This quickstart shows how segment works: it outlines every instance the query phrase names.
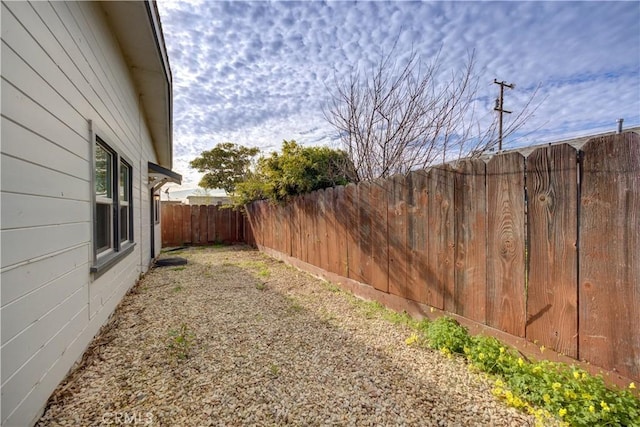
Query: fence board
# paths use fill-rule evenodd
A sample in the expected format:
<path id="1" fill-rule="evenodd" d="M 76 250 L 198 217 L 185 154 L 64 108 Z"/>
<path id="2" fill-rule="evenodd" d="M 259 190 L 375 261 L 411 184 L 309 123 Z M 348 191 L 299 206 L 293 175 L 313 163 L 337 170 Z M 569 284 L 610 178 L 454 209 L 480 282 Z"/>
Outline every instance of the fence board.
<path id="1" fill-rule="evenodd" d="M 216 242 L 216 237 L 215 218 L 217 215 L 217 206 L 213 205 L 209 205 L 207 208 L 207 226 L 206 224 L 207 230 L 208 242 L 211 243 Z"/>
<path id="2" fill-rule="evenodd" d="M 300 240 L 299 213 L 299 205 L 298 203 L 299 197 L 294 197 L 290 202 L 291 208 L 289 220 L 291 224 L 290 228 L 291 230 L 291 256 L 300 259 L 300 252 L 299 248 Z"/>
<path id="3" fill-rule="evenodd" d="M 308 218 L 309 216 L 308 210 L 307 195 L 301 195 L 299 201 L 299 220 L 301 232 L 301 241 L 300 239 L 301 247 L 300 246 L 301 254 L 301 258 L 299 258 L 305 262 L 308 262 L 308 256 L 310 236 L 310 230 Z"/>
<path id="4" fill-rule="evenodd" d="M 370 200 L 372 208 L 371 219 L 371 238 L 372 256 L 371 285 L 376 289 L 385 292 L 389 292 L 389 278 L 388 274 L 389 268 L 388 245 L 388 223 L 387 219 L 388 211 L 387 193 L 385 187 L 384 181 L 378 180 L 370 183 Z"/>
<path id="5" fill-rule="evenodd" d="M 358 225 L 358 248 L 356 255 L 359 257 L 356 262 L 360 281 L 364 283 L 371 284 L 372 255 L 371 240 L 371 217 L 372 207 L 370 203 L 370 184 L 367 182 L 360 182 L 357 187 L 357 199 L 356 203 L 357 207 Z"/>
<path id="6" fill-rule="evenodd" d="M 397 175 L 387 180 L 386 185 L 386 189 L 388 197 L 388 233 L 389 255 L 389 293 L 406 298 L 409 293 L 406 285 L 407 267 L 407 205 L 405 191 L 405 181 L 403 175 Z"/>
<path id="7" fill-rule="evenodd" d="M 427 225 L 428 175 L 423 171 L 411 172 L 407 177 L 408 186 L 407 191 L 407 254 L 408 260 L 407 283 L 407 298 L 422 303 L 427 303 L 429 299 L 428 294 L 428 283 L 434 283 L 434 277 L 428 268 L 428 229 Z"/>
<path id="8" fill-rule="evenodd" d="M 348 278 L 348 260 L 347 237 L 347 227 L 348 221 L 344 186 L 334 187 L 335 210 L 336 222 L 335 221 L 336 229 L 337 251 L 338 257 L 334 272 Z"/>
<path id="9" fill-rule="evenodd" d="M 270 204 L 270 212 L 272 220 L 271 234 L 272 236 L 271 246 L 270 247 L 275 249 L 280 252 L 284 253 L 284 239 L 282 221 L 282 213 L 283 209 L 280 205 Z"/>
<path id="10" fill-rule="evenodd" d="M 307 262 L 313 265 L 317 265 L 317 247 L 316 243 L 317 235 L 317 222 L 315 218 L 316 212 L 315 193 L 311 193 L 305 196 L 306 210 L 306 226 L 308 229 L 308 238 L 307 242 L 308 254 L 308 258 Z"/>
<path id="11" fill-rule="evenodd" d="M 336 218 L 335 199 L 334 188 L 327 188 L 325 191 L 326 216 L 327 256 L 327 271 L 333 272 L 337 274 L 336 268 L 339 259 L 338 250 Z"/>
<path id="12" fill-rule="evenodd" d="M 527 159 L 527 185 L 528 199 L 527 208 L 529 273 L 528 278 L 528 287 L 526 337 L 531 341 L 537 341 L 542 345 L 575 358 L 577 357 L 578 316 L 577 307 L 577 154 L 574 148 L 566 144 L 540 148 L 532 152 Z"/>
<path id="13" fill-rule="evenodd" d="M 494 156 L 487 165 L 487 208 L 488 212 L 487 279 L 487 324 L 516 336 L 524 337 L 526 316 L 524 245 L 525 240 L 524 225 L 524 157 L 518 152 Z"/>
<path id="14" fill-rule="evenodd" d="M 328 257 L 327 226 L 327 219 L 326 217 L 327 213 L 325 197 L 325 191 L 321 189 L 316 191 L 317 203 L 317 209 L 316 214 L 318 230 L 318 239 L 317 243 L 318 255 L 318 262 L 317 266 L 325 270 L 328 270 Z"/>
<path id="15" fill-rule="evenodd" d="M 191 244 L 193 242 L 192 235 L 191 231 L 192 227 L 191 210 L 189 205 L 183 205 L 180 207 L 182 211 L 183 225 L 182 235 L 185 243 Z"/>
<path id="16" fill-rule="evenodd" d="M 446 164 L 430 169 L 429 174 L 429 200 L 428 204 L 429 246 L 427 252 L 429 257 L 428 264 L 433 273 L 434 282 L 429 284 L 429 299 L 427 303 L 437 308 L 444 309 L 445 300 L 452 297 L 454 290 L 454 232 L 453 207 L 454 197 L 454 174 Z"/>
<path id="17" fill-rule="evenodd" d="M 452 305 L 444 308 L 450 311 L 481 323 L 486 323 L 486 247 L 487 243 L 486 232 L 486 166 L 482 160 L 465 160 L 459 162 L 455 176 L 454 214 L 455 218 L 455 284 Z"/>
<path id="18" fill-rule="evenodd" d="M 199 237 L 198 244 L 205 245 L 208 243 L 208 210 L 207 206 L 201 206 L 199 214 Z"/>
<path id="19" fill-rule="evenodd" d="M 183 233 L 183 220 L 182 211 L 181 207 L 167 206 L 167 208 L 171 209 L 173 213 L 173 220 L 174 222 L 172 226 L 173 234 L 174 238 L 173 245 L 178 246 L 182 246 L 184 243 L 184 238 L 182 237 Z"/>
<path id="20" fill-rule="evenodd" d="M 591 139 L 583 147 L 581 196 L 580 203 L 579 308 L 579 357 L 606 368 L 615 368 L 622 374 L 632 378 L 640 378 L 640 264 L 640 135 L 633 133 Z"/>
<path id="21" fill-rule="evenodd" d="M 162 246 L 165 247 L 169 246 L 178 239 L 174 236 L 173 225 L 173 209 L 169 209 L 162 205 L 161 210 L 161 220 Z"/>
<path id="22" fill-rule="evenodd" d="M 192 205 L 194 206 L 190 206 L 191 210 L 191 243 L 195 245 L 199 244 L 200 238 L 200 206 Z"/>
<path id="23" fill-rule="evenodd" d="M 355 184 L 350 184 L 345 187 L 345 198 L 347 219 L 346 234 L 347 240 L 348 266 L 349 278 L 362 282 L 363 279 L 360 273 L 359 264 L 360 261 L 359 234 L 360 227 L 358 213 L 358 188 Z"/>

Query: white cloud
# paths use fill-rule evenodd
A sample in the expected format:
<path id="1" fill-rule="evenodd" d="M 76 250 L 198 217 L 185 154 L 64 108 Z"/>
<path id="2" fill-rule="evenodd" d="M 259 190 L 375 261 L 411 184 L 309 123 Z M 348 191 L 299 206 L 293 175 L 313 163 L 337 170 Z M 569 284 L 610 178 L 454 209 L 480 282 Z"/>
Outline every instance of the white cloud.
<path id="1" fill-rule="evenodd" d="M 356 67 L 367 71 L 382 53 L 390 51 L 397 36 L 399 56 L 413 48 L 428 62 L 441 50 L 442 73 L 460 69 L 470 51 L 476 50 L 476 70 L 480 79 L 478 104 L 486 107 L 485 116 L 490 120 L 497 86 L 492 83 L 494 78 L 517 83 L 516 89 L 507 93 L 506 104 L 515 111 L 522 106 L 532 89 L 541 84 L 540 96 L 547 98 L 524 130 L 533 134 L 520 140 L 530 143 L 571 133 L 584 133 L 607 126 L 614 128 L 617 117 L 624 117 L 626 124 L 640 125 L 640 35 L 636 29 L 640 18 L 640 8 L 636 2 L 559 3 L 555 2 L 275 2 L 162 1 L 159 5 L 174 78 L 174 114 L 175 170 L 184 175 L 187 183 L 198 182 L 199 174 L 188 168 L 188 162 L 202 151 L 220 142 L 229 141 L 270 150 L 278 148 L 283 139 L 294 139 L 305 144 L 328 144 L 334 142 L 335 132 L 324 120 L 321 109 L 334 76 L 344 76 Z"/>

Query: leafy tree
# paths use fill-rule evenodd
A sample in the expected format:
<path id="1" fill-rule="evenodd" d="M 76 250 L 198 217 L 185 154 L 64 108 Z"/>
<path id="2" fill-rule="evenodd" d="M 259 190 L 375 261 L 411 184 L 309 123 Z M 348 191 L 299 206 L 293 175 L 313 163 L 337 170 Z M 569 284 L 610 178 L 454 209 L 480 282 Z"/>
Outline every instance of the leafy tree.
<path id="1" fill-rule="evenodd" d="M 262 157 L 258 160 L 255 172 L 250 173 L 245 181 L 236 186 L 235 204 L 242 205 L 251 201 L 261 199 L 270 199 L 274 201 L 281 201 L 293 196 L 310 192 L 319 189 L 346 184 L 354 179 L 353 169 L 346 153 L 326 147 L 303 147 L 295 142 L 284 140 L 281 153 L 273 152 L 269 157 Z"/>
<path id="2" fill-rule="evenodd" d="M 200 172 L 205 174 L 199 183 L 200 187 L 211 189 L 220 188 L 224 189 L 228 194 L 232 194 L 235 190 L 237 184 L 246 180 L 249 173 L 252 159 L 261 151 L 257 148 L 251 148 L 228 142 L 217 144 L 213 149 L 207 151 L 203 151 L 200 156 L 190 162 L 190 167 L 196 169 Z"/>

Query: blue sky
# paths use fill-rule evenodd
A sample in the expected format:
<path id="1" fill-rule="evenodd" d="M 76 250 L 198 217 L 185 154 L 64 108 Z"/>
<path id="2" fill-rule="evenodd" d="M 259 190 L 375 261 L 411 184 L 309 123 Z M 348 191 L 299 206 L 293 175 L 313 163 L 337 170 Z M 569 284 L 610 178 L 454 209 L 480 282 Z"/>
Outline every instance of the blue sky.
<path id="1" fill-rule="evenodd" d="M 640 126 L 640 2 L 262 2 L 181 1 L 159 0 L 159 7 L 173 75 L 174 97 L 174 170 L 184 175 L 183 188 L 196 187 L 201 175 L 187 166 L 189 161 L 218 143 L 229 141 L 270 151 L 278 149 L 284 139 L 294 139 L 300 143 L 339 147 L 336 132 L 325 120 L 321 110 L 328 100 L 327 87 L 333 85 L 334 77 L 347 76 L 355 67 L 367 71 L 382 53 L 388 53 L 397 37 L 399 56 L 413 48 L 428 63 L 439 51 L 442 76 L 462 68 L 469 51 L 476 50 L 475 72 L 479 80 L 477 99 L 481 123 L 489 123 L 499 87 L 493 83 L 494 78 L 517 84 L 515 89 L 506 91 L 504 108 L 517 112 L 540 84 L 537 99 L 544 101 L 519 134 L 505 141 L 505 148 L 546 142 L 615 129 L 617 118 L 625 118 L 625 126 Z"/>

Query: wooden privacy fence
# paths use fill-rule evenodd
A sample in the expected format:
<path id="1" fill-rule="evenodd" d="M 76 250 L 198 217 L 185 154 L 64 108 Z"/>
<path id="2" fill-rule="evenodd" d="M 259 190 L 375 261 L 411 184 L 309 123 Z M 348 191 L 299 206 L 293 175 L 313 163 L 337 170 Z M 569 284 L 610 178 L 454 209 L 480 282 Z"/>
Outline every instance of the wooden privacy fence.
<path id="1" fill-rule="evenodd" d="M 567 144 L 540 147 L 526 157 L 517 152 L 499 154 L 487 161 L 467 160 L 381 181 L 331 188 L 301 196 L 282 206 L 263 201 L 250 204 L 247 210 L 253 233 L 249 241 L 299 259 L 330 272 L 367 284 L 378 290 L 456 314 L 573 357 L 619 373 L 633 379 L 640 379 L 640 137 L 633 133 L 590 139 L 579 151 Z"/>
<path id="2" fill-rule="evenodd" d="M 222 208 L 212 205 L 163 205 L 161 209 L 162 233 L 162 247 L 189 245 L 203 245 L 215 243 L 226 243 L 245 242 L 249 232 L 246 218 L 241 212 L 231 209 Z"/>

